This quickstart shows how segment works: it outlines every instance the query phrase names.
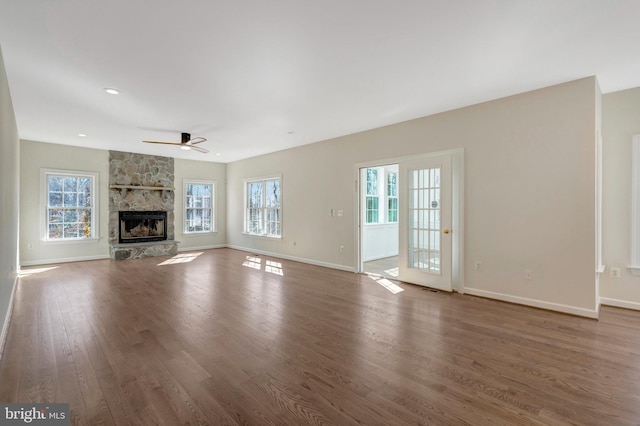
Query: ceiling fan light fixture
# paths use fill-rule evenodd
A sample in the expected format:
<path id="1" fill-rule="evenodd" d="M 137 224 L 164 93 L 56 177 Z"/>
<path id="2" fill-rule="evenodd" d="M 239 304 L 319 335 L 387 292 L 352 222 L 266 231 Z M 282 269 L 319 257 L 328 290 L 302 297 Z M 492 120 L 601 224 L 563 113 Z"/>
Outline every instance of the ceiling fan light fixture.
<path id="1" fill-rule="evenodd" d="M 203 137 L 196 137 L 192 139 L 190 133 L 181 133 L 181 142 L 171 142 L 155 141 L 143 140 L 143 142 L 155 144 L 176 145 L 180 146 L 181 149 L 186 151 L 189 150 L 193 150 L 197 151 L 201 153 L 208 153 L 209 151 L 198 144 L 208 141 Z"/>

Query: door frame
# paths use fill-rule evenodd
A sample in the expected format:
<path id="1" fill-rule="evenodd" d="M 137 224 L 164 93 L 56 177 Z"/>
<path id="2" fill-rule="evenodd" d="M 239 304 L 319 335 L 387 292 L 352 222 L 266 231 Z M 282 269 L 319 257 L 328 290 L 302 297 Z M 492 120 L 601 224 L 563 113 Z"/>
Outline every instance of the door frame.
<path id="1" fill-rule="evenodd" d="M 360 272 L 367 273 L 364 269 L 364 264 L 368 261 L 365 257 L 365 253 L 368 251 L 364 244 L 369 243 L 365 237 L 367 228 L 366 221 L 366 208 L 363 204 L 365 201 L 366 196 L 361 192 L 359 193 L 360 201 L 360 213 L 361 215 L 359 219 L 361 224 L 366 224 L 360 230 L 360 238 L 359 240 L 360 254 L 358 266 L 360 268 Z M 359 191 L 366 191 L 366 177 L 362 175 L 364 171 L 370 168 L 376 168 L 385 169 L 385 173 L 382 179 L 380 179 L 382 190 L 386 195 L 387 189 L 386 172 L 386 167 L 395 166 L 399 169 L 399 165 L 395 163 L 392 164 L 377 164 L 374 166 L 369 166 L 358 169 L 360 172 Z M 399 229 L 399 221 L 394 224 L 391 224 L 386 221 L 386 203 L 380 203 L 380 214 L 382 214 L 385 219 L 384 223 L 376 225 L 379 226 L 390 226 L 392 225 Z M 398 169 L 395 174 L 399 177 L 399 171 Z M 396 243 L 399 243 L 398 238 L 396 238 Z M 386 201 L 387 197 L 385 195 L 384 200 Z"/>
<path id="2" fill-rule="evenodd" d="M 362 250 L 362 217 L 360 168 L 374 167 L 387 164 L 392 164 L 410 160 L 440 156 L 450 156 L 452 163 L 452 212 L 452 251 L 451 272 L 452 288 L 454 292 L 464 293 L 464 148 L 454 149 L 406 156 L 380 159 L 358 163 L 354 165 L 355 194 L 354 207 L 354 226 L 355 230 L 354 241 L 354 272 L 363 273 Z M 399 194 L 399 203 L 405 202 L 406 194 Z"/>

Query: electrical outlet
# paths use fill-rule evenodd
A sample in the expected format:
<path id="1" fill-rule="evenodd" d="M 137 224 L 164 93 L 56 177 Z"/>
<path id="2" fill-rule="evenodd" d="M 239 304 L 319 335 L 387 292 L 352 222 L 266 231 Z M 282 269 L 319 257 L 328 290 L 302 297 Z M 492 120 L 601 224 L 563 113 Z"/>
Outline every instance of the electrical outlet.
<path id="1" fill-rule="evenodd" d="M 480 261 L 475 261 L 475 270 L 477 271 L 481 271 L 482 269 L 482 262 Z"/>
<path id="2" fill-rule="evenodd" d="M 344 252 L 344 245 L 340 245 L 339 248 L 339 250 L 341 253 Z"/>
<path id="3" fill-rule="evenodd" d="M 524 271 L 525 275 L 525 279 L 529 280 L 533 280 L 533 271 L 528 269 L 527 269 Z"/>
<path id="4" fill-rule="evenodd" d="M 612 268 L 614 267 L 610 268 L 610 276 L 614 278 L 620 278 L 621 276 L 621 269 L 619 268 Z"/>

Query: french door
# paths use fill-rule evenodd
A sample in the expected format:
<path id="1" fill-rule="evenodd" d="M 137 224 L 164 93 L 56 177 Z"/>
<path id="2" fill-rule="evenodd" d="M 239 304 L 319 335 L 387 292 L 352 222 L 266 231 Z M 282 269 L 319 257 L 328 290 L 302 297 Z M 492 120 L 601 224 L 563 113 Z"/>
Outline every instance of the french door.
<path id="1" fill-rule="evenodd" d="M 444 155 L 399 161 L 399 190 L 400 194 L 399 213 L 399 280 L 452 292 L 452 233 L 457 231 L 451 228 L 452 220 L 452 160 L 450 155 Z"/>

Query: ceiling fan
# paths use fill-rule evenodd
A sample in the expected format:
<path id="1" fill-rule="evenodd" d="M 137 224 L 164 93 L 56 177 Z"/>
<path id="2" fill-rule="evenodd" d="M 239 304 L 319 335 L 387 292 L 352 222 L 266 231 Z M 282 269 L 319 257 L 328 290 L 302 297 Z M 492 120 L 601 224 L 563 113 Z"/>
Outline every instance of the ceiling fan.
<path id="1" fill-rule="evenodd" d="M 196 137 L 192 139 L 190 133 L 181 133 L 181 142 L 172 142 L 150 141 L 142 141 L 146 143 L 161 144 L 175 145 L 179 146 L 184 150 L 190 150 L 192 149 L 204 153 L 208 153 L 209 151 L 197 145 L 203 142 L 207 141 L 207 139 L 203 137 Z"/>

